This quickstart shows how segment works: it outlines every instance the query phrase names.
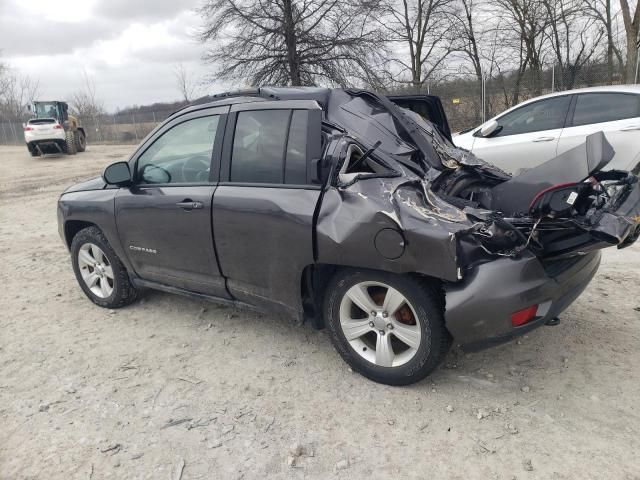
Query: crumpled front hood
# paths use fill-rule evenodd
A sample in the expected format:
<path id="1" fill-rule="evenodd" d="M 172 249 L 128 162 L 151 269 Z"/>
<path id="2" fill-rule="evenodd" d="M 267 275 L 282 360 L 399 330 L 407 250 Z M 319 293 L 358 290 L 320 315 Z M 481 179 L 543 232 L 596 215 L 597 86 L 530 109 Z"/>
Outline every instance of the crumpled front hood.
<path id="1" fill-rule="evenodd" d="M 70 186 L 64 190 L 63 194 L 66 193 L 76 192 L 83 191 L 100 190 L 105 188 L 106 184 L 100 175 L 94 178 L 88 179 Z"/>

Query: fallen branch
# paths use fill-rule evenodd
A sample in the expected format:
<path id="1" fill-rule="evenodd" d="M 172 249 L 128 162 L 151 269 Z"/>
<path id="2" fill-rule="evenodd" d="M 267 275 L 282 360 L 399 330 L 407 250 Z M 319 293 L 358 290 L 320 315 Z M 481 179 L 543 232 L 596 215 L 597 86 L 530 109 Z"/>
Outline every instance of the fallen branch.
<path id="1" fill-rule="evenodd" d="M 113 445 L 108 447 L 108 448 L 101 450 L 101 453 L 113 452 L 112 455 L 114 455 L 119 452 L 121 448 L 121 444 L 117 443 Z"/>
<path id="2" fill-rule="evenodd" d="M 168 423 L 161 427 L 159 428 L 163 429 L 179 425 L 190 421 L 194 419 L 190 418 L 184 418 L 182 419 L 174 420 L 170 420 Z"/>
<path id="3" fill-rule="evenodd" d="M 176 473 L 175 480 L 181 480 L 185 466 L 185 462 L 184 459 L 180 459 Z"/>
<path id="4" fill-rule="evenodd" d="M 192 380 L 188 378 L 181 377 L 177 377 L 177 379 L 182 381 L 190 383 L 194 385 L 197 385 L 203 382 L 199 379 L 194 379 Z"/>

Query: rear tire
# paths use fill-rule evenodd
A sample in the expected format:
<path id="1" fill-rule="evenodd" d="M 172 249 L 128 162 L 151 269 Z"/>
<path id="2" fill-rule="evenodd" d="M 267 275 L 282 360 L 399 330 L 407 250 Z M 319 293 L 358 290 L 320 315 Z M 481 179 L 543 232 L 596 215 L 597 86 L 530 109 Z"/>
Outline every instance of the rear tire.
<path id="1" fill-rule="evenodd" d="M 65 133 L 65 152 L 69 155 L 73 155 L 77 153 L 76 147 L 75 132 L 71 130 L 67 130 Z"/>
<path id="2" fill-rule="evenodd" d="M 29 149 L 29 152 L 32 157 L 37 157 L 41 156 L 40 152 L 37 147 L 34 146 L 33 149 Z"/>
<path id="3" fill-rule="evenodd" d="M 94 303 L 105 308 L 119 308 L 130 304 L 136 300 L 138 292 L 131 283 L 126 269 L 99 228 L 94 226 L 83 229 L 74 236 L 71 246 L 71 255 L 74 273 L 80 286 L 89 299 Z"/>
<path id="4" fill-rule="evenodd" d="M 443 359 L 451 345 L 451 337 L 445 327 L 444 316 L 444 297 L 440 290 L 425 280 L 409 276 L 369 270 L 348 269 L 340 271 L 334 276 L 327 287 L 324 304 L 325 320 L 334 347 L 353 370 L 374 381 L 389 385 L 407 385 L 420 381 L 430 374 Z"/>
<path id="5" fill-rule="evenodd" d="M 84 152 L 86 149 L 86 138 L 85 134 L 82 130 L 78 130 L 75 135 L 76 139 L 76 148 L 77 152 Z"/>

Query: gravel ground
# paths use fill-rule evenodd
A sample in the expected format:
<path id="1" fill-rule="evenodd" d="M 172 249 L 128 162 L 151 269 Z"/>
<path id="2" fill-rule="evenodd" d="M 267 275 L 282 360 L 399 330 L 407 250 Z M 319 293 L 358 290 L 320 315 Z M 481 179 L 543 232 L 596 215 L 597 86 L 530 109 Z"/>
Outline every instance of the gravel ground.
<path id="1" fill-rule="evenodd" d="M 93 306 L 77 286 L 66 250 L 57 234 L 55 203 L 64 186 L 99 172 L 109 163 L 126 157 L 132 146 L 91 146 L 84 155 L 30 158 L 25 148 L 0 147 L 0 306 L 0 478 L 5 479 L 186 479 L 209 478 L 240 479 L 410 478 L 463 479 L 640 479 L 640 312 L 640 244 L 621 251 L 607 249 L 600 272 L 580 299 L 563 316 L 560 326 L 541 328 L 515 342 L 473 355 L 453 350 L 442 367 L 422 383 L 403 389 L 377 385 L 351 372 L 334 351 L 325 333 L 289 321 L 156 292 L 147 292 L 138 303 L 116 312 Z"/>

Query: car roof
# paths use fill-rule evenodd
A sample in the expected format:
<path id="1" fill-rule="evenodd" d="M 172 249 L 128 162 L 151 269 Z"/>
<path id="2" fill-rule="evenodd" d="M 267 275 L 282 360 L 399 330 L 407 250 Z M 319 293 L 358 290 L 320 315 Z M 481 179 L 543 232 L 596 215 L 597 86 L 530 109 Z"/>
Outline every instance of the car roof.
<path id="1" fill-rule="evenodd" d="M 631 84 L 627 85 L 613 85 L 590 87 L 581 88 L 569 90 L 560 91 L 536 97 L 528 100 L 524 103 L 534 100 L 571 94 L 590 93 L 600 93 L 604 92 L 623 93 L 635 93 L 640 94 L 640 84 Z"/>
<path id="2" fill-rule="evenodd" d="M 295 87 L 278 87 L 264 86 L 221 93 L 206 97 L 197 103 L 190 104 L 172 114 L 172 117 L 203 109 L 234 104 L 273 100 L 312 100 L 317 101 L 320 105 L 325 104 L 332 89 L 325 87 L 315 87 L 311 86 Z"/>
<path id="3" fill-rule="evenodd" d="M 550 98 L 569 95 L 573 95 L 585 93 L 627 93 L 640 94 L 640 85 L 636 84 L 630 84 L 626 85 L 614 85 L 590 87 L 569 90 L 565 90 L 539 96 L 528 99 L 513 106 L 492 117 L 492 119 L 497 119 L 514 110 L 525 105 L 545 99 Z M 472 130 L 475 130 L 475 126 Z M 481 127 L 484 123 L 480 125 Z"/>
<path id="4" fill-rule="evenodd" d="M 640 85 L 633 85 L 614 85 L 590 87 L 569 90 L 565 90 L 539 96 L 531 98 L 521 102 L 507 110 L 503 113 L 520 106 L 539 100 L 561 96 L 585 93 L 629 93 L 640 94 Z"/>
<path id="5" fill-rule="evenodd" d="M 215 100 L 192 104 L 188 105 L 172 114 L 171 118 L 204 109 L 235 104 L 244 103 L 265 101 L 269 99 L 257 96 L 247 96 L 243 94 L 242 95 L 234 96 L 227 95 Z M 215 98 L 219 96 L 217 95 L 212 97 Z"/>

